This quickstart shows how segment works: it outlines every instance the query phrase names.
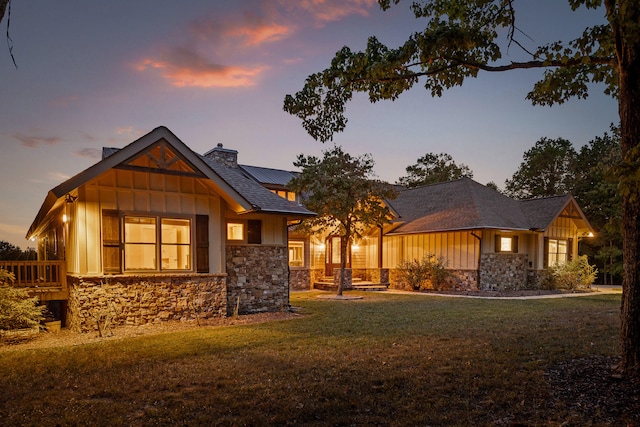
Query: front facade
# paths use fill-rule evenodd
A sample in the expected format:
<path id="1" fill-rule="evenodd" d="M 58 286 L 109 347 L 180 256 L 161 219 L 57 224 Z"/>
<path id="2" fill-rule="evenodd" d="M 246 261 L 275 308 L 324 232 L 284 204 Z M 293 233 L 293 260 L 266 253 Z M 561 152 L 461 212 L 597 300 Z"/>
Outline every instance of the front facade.
<path id="1" fill-rule="evenodd" d="M 26 238 L 38 239 L 39 260 L 65 260 L 67 294 L 41 294 L 41 298 L 58 301 L 50 304 L 72 329 L 84 331 L 99 328 L 101 321 L 120 325 L 134 325 L 167 320 L 203 319 L 231 314 L 281 310 L 289 304 L 287 248 L 287 223 L 313 214 L 300 206 L 277 196 L 222 162 L 218 156 L 225 149 L 213 150 L 202 156 L 194 153 L 166 128 L 160 127 L 122 149 L 104 149 L 102 161 L 50 191 Z"/>
<path id="2" fill-rule="evenodd" d="M 493 290 L 537 288 L 549 266 L 571 260 L 577 255 L 580 240 L 592 235 L 593 230 L 573 197 L 568 195 L 521 201 L 511 199 L 466 177 L 459 180 L 415 188 L 401 190 L 397 199 L 386 201 L 394 216 L 391 223 L 373 229 L 349 246 L 347 257 L 348 276 L 355 283 L 397 284 L 396 269 L 400 263 L 434 256 L 441 260 L 452 275 L 454 288 L 469 290 Z M 292 227 L 289 234 L 289 251 L 292 289 L 310 289 L 326 282 L 335 283 L 338 278 L 335 272 L 339 268 L 340 252 L 340 237 L 331 235 L 300 236 Z M 253 177 L 260 182 L 260 175 Z"/>

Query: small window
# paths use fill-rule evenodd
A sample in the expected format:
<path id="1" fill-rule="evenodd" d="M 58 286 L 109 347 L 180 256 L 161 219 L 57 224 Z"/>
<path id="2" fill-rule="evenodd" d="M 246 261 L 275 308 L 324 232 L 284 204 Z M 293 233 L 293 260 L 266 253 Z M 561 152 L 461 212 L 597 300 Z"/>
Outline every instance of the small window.
<path id="1" fill-rule="evenodd" d="M 499 253 L 503 252 L 518 253 L 518 236 L 511 236 L 495 235 L 495 252 Z"/>
<path id="2" fill-rule="evenodd" d="M 244 240 L 244 223 L 236 223 L 228 222 L 227 225 L 227 240 L 240 241 Z"/>
<path id="3" fill-rule="evenodd" d="M 500 240 L 500 251 L 503 252 L 510 252 L 512 249 L 512 238 L 510 237 L 501 237 Z"/>
<path id="4" fill-rule="evenodd" d="M 304 267 L 304 241 L 289 241 L 288 245 L 289 263 L 289 267 Z"/>

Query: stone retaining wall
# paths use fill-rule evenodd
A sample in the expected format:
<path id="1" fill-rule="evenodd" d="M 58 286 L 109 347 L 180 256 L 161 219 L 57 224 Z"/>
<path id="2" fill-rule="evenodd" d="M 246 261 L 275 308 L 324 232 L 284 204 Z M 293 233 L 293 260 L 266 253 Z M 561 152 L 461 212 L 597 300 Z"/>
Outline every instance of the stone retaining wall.
<path id="1" fill-rule="evenodd" d="M 279 311 L 289 307 L 288 258 L 286 246 L 273 246 L 257 245 L 255 246 L 227 246 L 226 253 L 227 287 L 228 313 L 233 314 L 237 309 L 238 314 Z"/>
<path id="2" fill-rule="evenodd" d="M 227 294 L 224 274 L 178 274 L 176 275 L 161 275 L 135 276 L 125 275 L 103 276 L 68 276 L 69 296 L 67 307 L 67 325 L 72 331 L 85 332 L 97 331 L 108 323 L 114 326 L 140 325 L 171 320 L 187 321 L 227 316 Z"/>

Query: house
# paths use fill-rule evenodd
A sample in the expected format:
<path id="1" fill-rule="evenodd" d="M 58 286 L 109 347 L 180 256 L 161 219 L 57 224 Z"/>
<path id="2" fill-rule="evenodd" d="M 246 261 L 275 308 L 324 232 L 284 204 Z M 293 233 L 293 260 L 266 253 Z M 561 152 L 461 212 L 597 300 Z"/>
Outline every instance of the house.
<path id="1" fill-rule="evenodd" d="M 391 223 L 374 229 L 351 245 L 347 254 L 348 276 L 362 283 L 394 283 L 396 267 L 403 261 L 419 260 L 428 255 L 434 255 L 442 260 L 455 279 L 457 288 L 488 290 L 534 287 L 549 266 L 570 260 L 577 254 L 580 239 L 593 235 L 593 230 L 573 197 L 569 195 L 518 201 L 510 198 L 469 178 L 402 190 L 397 198 L 386 202 L 394 216 Z M 293 289 L 306 289 L 328 281 L 335 284 L 339 277 L 334 274 L 339 265 L 340 236 L 331 235 L 297 236 L 294 228 L 289 233 L 290 283 Z M 251 176 L 259 183 L 263 177 L 258 173 Z M 283 174 L 281 184 L 286 187 Z M 251 175 L 252 169 L 244 168 Z"/>
<path id="2" fill-rule="evenodd" d="M 393 269 L 400 261 L 418 259 L 428 254 L 432 254 L 443 259 L 447 267 L 457 278 L 460 287 L 467 289 L 516 289 L 525 286 L 532 286 L 549 266 L 571 260 L 578 252 L 579 239 L 593 235 L 593 230 L 572 195 L 566 195 L 528 200 L 514 200 L 469 178 L 404 190 L 396 199 L 389 202 L 397 214 L 392 223 L 385 228 L 382 246 L 382 267 Z"/>
<path id="3" fill-rule="evenodd" d="M 135 325 L 166 320 L 201 319 L 232 314 L 279 310 L 289 305 L 287 224 L 314 214 L 295 202 L 279 196 L 246 176 L 244 172 L 228 161 L 236 153 L 219 145 L 204 155 L 197 155 L 166 127 L 159 127 L 121 149 L 104 148 L 102 160 L 49 191 L 26 236 L 38 241 L 38 264 L 15 267 L 18 279 L 29 281 L 32 289 L 73 330 L 86 331 L 94 329 L 103 321 L 122 325 Z"/>

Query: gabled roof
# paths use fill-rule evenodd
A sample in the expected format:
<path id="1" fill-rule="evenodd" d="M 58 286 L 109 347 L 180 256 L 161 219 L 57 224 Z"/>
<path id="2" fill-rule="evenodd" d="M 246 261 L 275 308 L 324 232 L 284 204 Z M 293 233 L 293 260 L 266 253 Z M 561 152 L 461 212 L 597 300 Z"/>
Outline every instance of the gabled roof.
<path id="1" fill-rule="evenodd" d="M 229 205 L 237 213 L 259 212 L 280 214 L 292 216 L 308 216 L 314 214 L 303 207 L 283 199 L 240 173 L 194 152 L 166 127 L 162 126 L 155 129 L 121 149 L 104 148 L 102 160 L 52 189 L 47 196 L 27 234 L 28 239 L 45 225 L 47 215 L 61 206 L 66 196 L 91 180 L 115 167 L 134 168 L 141 168 L 134 165 L 135 159 L 159 144 L 169 148 L 177 158 L 167 163 L 169 169 L 179 159 L 189 171 L 183 172 L 168 169 L 164 172 L 186 173 L 203 178 L 207 178 L 213 185 L 217 192 Z"/>
<path id="2" fill-rule="evenodd" d="M 518 231 L 545 230 L 568 206 L 583 227 L 590 230 L 591 228 L 572 196 L 568 195 L 523 201 L 514 200 L 469 178 L 403 190 L 395 200 L 388 201 L 398 215 L 394 222 L 395 227 L 387 234 L 405 234 L 477 229 L 502 229 Z"/>

